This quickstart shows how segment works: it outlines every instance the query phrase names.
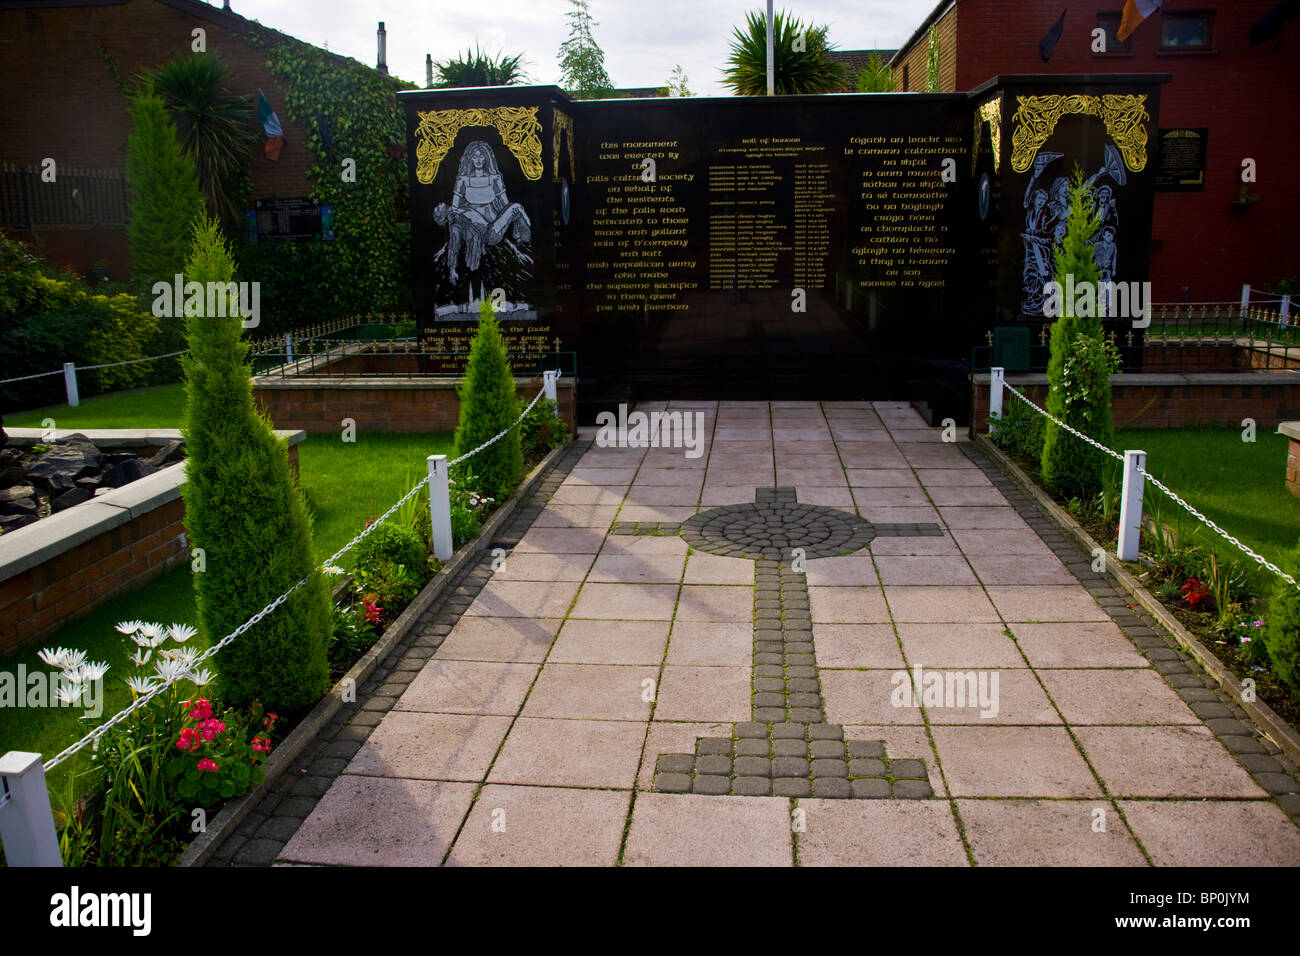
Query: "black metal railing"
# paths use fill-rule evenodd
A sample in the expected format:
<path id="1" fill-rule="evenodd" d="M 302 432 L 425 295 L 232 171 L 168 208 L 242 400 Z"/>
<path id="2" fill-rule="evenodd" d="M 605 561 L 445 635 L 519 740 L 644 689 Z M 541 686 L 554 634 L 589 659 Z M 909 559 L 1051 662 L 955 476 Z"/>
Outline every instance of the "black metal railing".
<path id="1" fill-rule="evenodd" d="M 41 167 L 3 162 L 0 166 L 0 225 L 28 229 L 50 226 L 122 226 L 126 223 L 127 198 L 124 174 L 120 171 L 79 169 L 54 167 L 52 182 Z"/>

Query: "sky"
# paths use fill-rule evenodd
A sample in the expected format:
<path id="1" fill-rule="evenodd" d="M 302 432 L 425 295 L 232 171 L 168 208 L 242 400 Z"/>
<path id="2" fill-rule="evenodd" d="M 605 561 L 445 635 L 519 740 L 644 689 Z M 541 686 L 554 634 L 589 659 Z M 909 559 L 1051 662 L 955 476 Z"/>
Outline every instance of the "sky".
<path id="1" fill-rule="evenodd" d="M 486 52 L 524 53 L 526 70 L 534 83 L 558 83 L 557 51 L 568 35 L 568 0 L 328 0 L 230 0 L 233 11 L 265 25 L 373 66 L 376 61 L 378 20 L 386 21 L 388 71 L 400 78 L 424 85 L 426 53 L 443 60 L 478 43 Z M 765 0 L 590 0 L 595 39 L 604 51 L 606 68 L 617 87 L 664 86 L 676 63 L 683 65 L 691 91 L 697 95 L 730 95 L 721 82 L 721 71 L 729 54 L 733 26 L 744 23 L 746 11 L 765 9 Z M 830 43 L 843 50 L 899 47 L 934 7 L 934 0 L 776 0 L 776 10 L 788 9 L 802 21 L 830 25 Z"/>

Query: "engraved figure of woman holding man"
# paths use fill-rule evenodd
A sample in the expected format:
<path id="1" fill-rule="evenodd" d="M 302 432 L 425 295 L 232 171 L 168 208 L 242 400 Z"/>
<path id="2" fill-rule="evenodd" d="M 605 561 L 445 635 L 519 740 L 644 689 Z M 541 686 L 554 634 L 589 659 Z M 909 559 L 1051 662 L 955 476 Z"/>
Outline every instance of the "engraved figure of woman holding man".
<path id="1" fill-rule="evenodd" d="M 514 242 L 528 243 L 531 239 L 531 223 L 522 205 L 508 201 L 502 175 L 490 147 L 484 141 L 473 141 L 466 146 L 460 158 L 451 204 L 441 203 L 432 211 L 435 222 L 448 227 L 447 259 L 450 280 L 454 285 L 458 280 L 458 265 L 463 251 L 465 269 L 470 272 L 476 271 L 488 246 L 496 245 L 509 233 Z"/>

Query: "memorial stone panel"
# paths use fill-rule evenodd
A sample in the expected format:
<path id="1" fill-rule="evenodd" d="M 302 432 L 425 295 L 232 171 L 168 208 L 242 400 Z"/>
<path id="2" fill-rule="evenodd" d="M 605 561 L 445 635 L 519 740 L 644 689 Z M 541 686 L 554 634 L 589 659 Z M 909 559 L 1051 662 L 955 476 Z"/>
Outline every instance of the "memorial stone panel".
<path id="1" fill-rule="evenodd" d="M 402 92 L 408 123 L 416 310 L 423 344 L 443 357 L 467 350 L 479 299 L 495 296 L 504 333 L 517 351 L 576 350 L 584 393 L 600 395 L 617 386 L 639 396 L 777 395 L 917 398 L 962 420 L 970 351 L 995 324 L 1041 324 L 1042 283 L 1060 222 L 1061 184 L 1077 162 L 1094 181 L 1110 234 L 1096 240 L 1115 278 L 1146 278 L 1153 171 L 1146 157 L 1161 77 L 1017 77 L 997 79 L 971 93 L 573 101 L 555 87 Z"/>

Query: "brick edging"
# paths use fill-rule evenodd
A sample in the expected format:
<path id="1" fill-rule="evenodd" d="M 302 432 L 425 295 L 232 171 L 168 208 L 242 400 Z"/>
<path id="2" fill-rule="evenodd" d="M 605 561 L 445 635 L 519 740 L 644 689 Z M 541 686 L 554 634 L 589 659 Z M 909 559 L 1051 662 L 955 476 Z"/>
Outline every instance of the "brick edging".
<path id="1" fill-rule="evenodd" d="M 1237 678 L 1211 651 L 1182 625 L 1117 559 L 1107 561 L 1107 567 L 1120 587 L 1139 603 L 1205 670 L 1234 702 L 1245 711 L 1260 733 L 1271 741 L 1293 762 L 1300 763 L 1300 735 L 1261 699 L 1249 702 L 1242 699 Z M 1017 482 L 1061 528 L 1090 553 L 1103 547 L 1063 509 L 1058 505 L 984 434 L 976 436 L 976 444 L 1013 480 Z"/>
<path id="2" fill-rule="evenodd" d="M 185 850 L 178 864 L 183 867 L 202 866 L 209 861 L 224 841 L 270 791 L 273 785 L 342 707 L 344 687 L 351 680 L 354 693 L 383 659 L 387 657 L 451 581 L 488 545 L 554 464 L 569 448 L 569 443 L 551 451 L 524 479 L 514 493 L 492 516 L 473 540 L 467 543 L 446 562 L 380 638 L 327 693 L 276 749 L 264 766 L 265 778 L 258 787 L 223 807 L 207 828 Z"/>

